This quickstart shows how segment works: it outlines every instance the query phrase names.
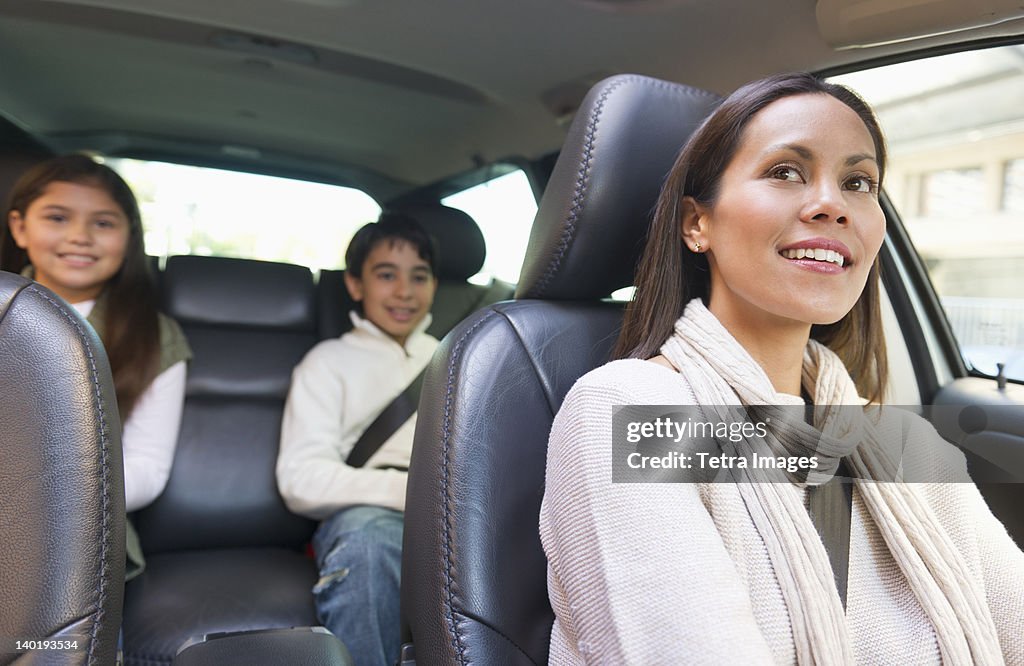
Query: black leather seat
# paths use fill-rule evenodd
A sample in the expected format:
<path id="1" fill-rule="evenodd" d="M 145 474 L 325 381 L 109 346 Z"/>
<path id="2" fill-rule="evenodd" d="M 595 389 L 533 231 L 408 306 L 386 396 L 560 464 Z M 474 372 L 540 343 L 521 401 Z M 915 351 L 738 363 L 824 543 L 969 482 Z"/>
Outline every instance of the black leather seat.
<path id="1" fill-rule="evenodd" d="M 75 641 L 78 648 L 70 652 L 35 651 L 18 663 L 105 664 L 114 663 L 121 617 L 125 558 L 123 469 L 118 415 L 109 365 L 99 339 L 76 312 L 46 289 L 20 276 L 0 271 L 0 438 L 0 641 L 0 665 L 15 662 L 14 639 Z"/>
<path id="2" fill-rule="evenodd" d="M 168 258 L 163 278 L 164 310 L 181 324 L 193 350 L 180 437 L 168 486 L 159 498 L 135 517 L 147 561 L 146 571 L 127 585 L 124 624 L 125 656 L 127 664 L 169 664 L 177 649 L 196 634 L 317 624 L 311 591 L 317 576 L 313 560 L 303 551 L 316 525 L 287 511 L 277 491 L 274 471 L 279 442 L 281 417 L 293 367 L 316 341 L 313 281 L 309 269 L 293 265 L 225 258 L 182 256 Z"/>
<path id="3" fill-rule="evenodd" d="M 469 314 L 489 304 L 512 298 L 514 286 L 495 280 L 488 285 L 468 284 L 467 279 L 480 271 L 486 256 L 486 246 L 482 233 L 474 220 L 463 211 L 438 204 L 402 207 L 401 211 L 418 220 L 437 241 L 439 247 L 438 288 L 431 311 L 433 319 L 426 332 L 440 339 Z M 354 305 L 345 288 L 342 270 L 325 270 L 320 272 L 317 288 L 317 303 L 320 316 L 318 330 L 322 339 L 337 337 L 351 329 L 349 314 Z"/>
<path id="4" fill-rule="evenodd" d="M 589 93 L 575 119 L 538 211 L 515 302 L 496 304 L 461 322 L 443 342 L 430 365 L 422 394 L 408 489 L 404 540 L 402 602 L 420 664 L 546 664 L 553 616 L 546 593 L 546 565 L 538 533 L 538 518 L 543 489 L 547 440 L 552 420 L 570 386 L 585 372 L 607 361 L 621 322 L 621 305 L 601 300 L 615 290 L 629 285 L 660 186 L 684 140 L 719 101 L 715 94 L 631 74 L 604 80 Z"/>

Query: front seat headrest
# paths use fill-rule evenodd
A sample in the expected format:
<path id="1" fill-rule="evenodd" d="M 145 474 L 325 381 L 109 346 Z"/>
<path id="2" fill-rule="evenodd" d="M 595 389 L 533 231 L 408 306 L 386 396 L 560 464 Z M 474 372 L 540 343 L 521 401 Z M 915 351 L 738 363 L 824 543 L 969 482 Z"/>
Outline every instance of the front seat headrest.
<path id="1" fill-rule="evenodd" d="M 581 103 L 579 114 L 587 114 L 585 123 L 578 116 L 571 127 L 548 184 L 533 226 L 516 297 L 556 300 L 591 300 L 607 297 L 613 291 L 632 284 L 635 268 L 663 181 L 687 138 L 722 99 L 707 91 L 637 75 L 616 75 L 596 84 Z"/>

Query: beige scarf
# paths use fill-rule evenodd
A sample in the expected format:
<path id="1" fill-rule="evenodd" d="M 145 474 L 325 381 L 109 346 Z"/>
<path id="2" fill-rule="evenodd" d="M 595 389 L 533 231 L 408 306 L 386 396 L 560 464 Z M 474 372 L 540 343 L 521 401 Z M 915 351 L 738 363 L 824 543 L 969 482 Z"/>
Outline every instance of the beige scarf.
<path id="1" fill-rule="evenodd" d="M 827 347 L 810 339 L 804 355 L 803 383 L 815 402 L 814 428 L 790 419 L 756 442 L 721 442 L 726 455 L 749 453 L 749 447 L 768 447 L 772 455 L 816 455 L 824 464 L 826 474 L 793 483 L 753 482 L 752 472 L 739 471 L 739 492 L 768 551 L 779 580 L 790 619 L 799 664 L 835 664 L 854 662 L 843 610 L 827 554 L 803 504 L 797 485 L 827 481 L 841 457 L 846 457 L 870 515 L 936 631 L 943 664 L 1003 664 L 996 630 L 983 591 L 968 569 L 956 548 L 913 483 L 872 481 L 868 479 L 893 479 L 898 463 L 882 452 L 872 418 L 858 417 L 860 410 L 828 408 L 837 405 L 863 405 L 843 362 Z M 771 411 L 772 406 L 792 402 L 778 395 L 761 367 L 701 302 L 695 298 L 676 323 L 674 334 L 660 350 L 692 387 L 697 404 L 704 406 L 745 405 Z M 772 421 L 784 422 L 781 409 Z"/>

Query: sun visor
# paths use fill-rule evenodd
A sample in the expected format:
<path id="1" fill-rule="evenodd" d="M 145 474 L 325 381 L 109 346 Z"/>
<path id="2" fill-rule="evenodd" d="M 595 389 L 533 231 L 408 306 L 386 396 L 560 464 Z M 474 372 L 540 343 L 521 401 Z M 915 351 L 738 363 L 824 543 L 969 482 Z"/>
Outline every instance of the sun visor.
<path id="1" fill-rule="evenodd" d="M 837 49 L 858 48 L 916 39 L 987 26 L 1024 17 L 1024 2 L 1019 0 L 916 0 L 817 0 L 816 15 L 820 34 L 828 44 Z"/>

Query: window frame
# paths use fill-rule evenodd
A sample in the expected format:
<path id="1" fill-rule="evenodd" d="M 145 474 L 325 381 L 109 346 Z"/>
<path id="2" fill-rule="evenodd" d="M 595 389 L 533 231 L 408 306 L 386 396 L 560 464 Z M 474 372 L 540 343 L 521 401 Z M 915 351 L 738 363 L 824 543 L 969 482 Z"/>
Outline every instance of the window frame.
<path id="1" fill-rule="evenodd" d="M 885 193 L 884 184 L 879 199 L 887 221 L 886 237 L 880 255 L 882 283 L 901 323 L 901 330 L 917 374 L 917 381 L 923 403 L 929 404 L 942 387 L 959 378 L 974 377 L 992 380 L 997 378 L 968 365 L 922 259 L 906 230 L 898 211 Z M 880 67 L 958 53 L 1024 44 L 1023 36 L 1006 36 L 931 47 L 894 55 L 869 59 L 849 65 L 818 70 L 815 74 L 822 79 Z M 1008 378 L 1009 383 L 1024 384 L 1024 379 Z"/>

